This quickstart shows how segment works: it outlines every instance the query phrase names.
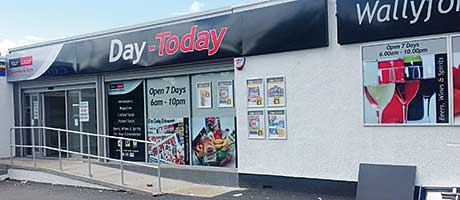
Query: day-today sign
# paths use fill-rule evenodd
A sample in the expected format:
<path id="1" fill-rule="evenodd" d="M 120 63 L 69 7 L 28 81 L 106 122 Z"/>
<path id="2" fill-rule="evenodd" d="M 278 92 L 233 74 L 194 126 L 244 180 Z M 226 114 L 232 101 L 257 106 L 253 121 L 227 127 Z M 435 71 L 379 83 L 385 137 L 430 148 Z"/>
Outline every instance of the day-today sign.
<path id="1" fill-rule="evenodd" d="M 136 28 L 118 32 L 99 35 L 83 39 L 11 52 L 8 58 L 11 62 L 8 71 L 8 81 L 32 80 L 41 77 L 50 77 L 110 72 L 125 70 L 153 68 L 159 66 L 180 64 L 221 59 L 227 59 L 231 60 L 236 57 L 241 57 L 305 49 L 324 47 L 328 46 L 327 0 L 298 0 L 240 11 L 232 10 L 207 16 L 200 16 L 190 20 L 173 21 L 165 23 Z"/>
<path id="2" fill-rule="evenodd" d="M 446 33 L 460 31 L 460 4 L 460 0 L 337 0 L 338 39 L 340 44 L 348 44 L 389 39 L 433 34 Z"/>

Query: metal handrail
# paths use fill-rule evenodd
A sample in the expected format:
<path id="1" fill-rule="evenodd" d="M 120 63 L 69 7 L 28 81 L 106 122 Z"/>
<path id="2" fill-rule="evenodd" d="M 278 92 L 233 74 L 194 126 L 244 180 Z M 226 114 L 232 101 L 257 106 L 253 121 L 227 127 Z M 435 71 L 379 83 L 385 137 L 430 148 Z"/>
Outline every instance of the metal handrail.
<path id="1" fill-rule="evenodd" d="M 32 127 L 16 126 L 18 127 L 10 127 L 10 161 L 13 166 L 13 152 L 15 147 L 22 148 L 32 148 L 32 154 L 33 158 L 34 166 L 37 166 L 36 162 L 35 153 L 35 148 L 45 149 L 50 150 L 58 151 L 59 156 L 59 160 L 60 170 L 63 171 L 62 164 L 62 152 L 66 153 L 71 154 L 81 155 L 83 161 L 83 156 L 87 156 L 88 160 L 88 176 L 92 178 L 91 167 L 91 158 L 102 159 L 112 161 L 120 162 L 121 182 L 124 186 L 124 163 L 141 166 L 157 169 L 158 185 L 158 189 L 159 193 L 153 194 L 154 196 L 161 195 L 162 191 L 161 186 L 161 168 L 160 145 L 164 143 L 174 137 L 174 135 L 167 137 L 159 142 L 154 142 L 135 139 L 114 136 L 102 135 L 92 133 L 77 131 L 55 128 L 38 126 Z M 140 162 L 125 161 L 123 158 L 123 141 L 132 141 L 140 143 L 144 143 L 146 145 L 151 144 L 153 148 L 157 148 L 157 165 L 151 165 Z M 22 130 L 26 129 L 32 130 L 36 129 L 41 130 L 49 130 L 54 132 L 58 134 L 58 148 L 51 147 L 44 145 L 35 145 L 35 132 L 31 130 L 32 145 L 26 145 L 22 144 L 22 140 L 20 145 L 13 143 L 14 131 L 17 130 Z M 99 137 L 109 139 L 114 139 L 119 140 L 120 144 L 120 159 L 117 159 L 103 156 L 93 155 L 91 153 L 90 140 L 90 136 L 95 137 Z M 83 135 L 87 136 L 88 153 L 68 150 L 68 144 L 65 150 L 61 148 L 61 132 L 66 132 L 66 143 L 68 143 L 68 133 Z M 43 131 L 43 133 L 46 137 L 47 131 Z M 21 131 L 21 135 L 24 133 Z M 83 145 L 82 143 L 79 145 Z"/>

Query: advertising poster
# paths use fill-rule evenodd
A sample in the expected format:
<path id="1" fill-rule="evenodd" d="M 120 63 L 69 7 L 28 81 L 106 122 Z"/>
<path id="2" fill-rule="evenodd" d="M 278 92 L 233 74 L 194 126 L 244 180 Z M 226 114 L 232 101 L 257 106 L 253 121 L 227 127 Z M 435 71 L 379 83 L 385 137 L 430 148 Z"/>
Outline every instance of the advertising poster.
<path id="1" fill-rule="evenodd" d="M 108 114 L 109 136 L 123 137 L 140 140 L 145 140 L 144 99 L 144 92 L 143 81 L 133 80 L 135 81 L 129 81 L 113 82 L 108 84 Z M 120 146 L 123 145 L 123 159 L 129 161 L 145 161 L 145 144 L 140 144 L 133 141 L 125 141 L 121 142 L 115 139 L 109 139 L 109 154 L 111 158 L 120 159 Z"/>
<path id="2" fill-rule="evenodd" d="M 158 143 L 162 142 L 160 145 L 160 158 L 162 163 L 181 165 L 189 164 L 189 144 L 190 140 L 189 127 L 190 105 L 190 89 L 188 76 L 179 76 L 177 77 L 172 77 L 152 79 L 147 79 L 147 89 L 148 93 L 147 100 L 147 140 Z M 157 163 L 157 149 L 152 145 L 148 145 L 147 150 L 148 162 Z"/>
<path id="3" fill-rule="evenodd" d="M 212 108 L 212 95 L 211 90 L 212 92 L 211 82 L 199 82 L 201 83 L 197 83 L 196 88 L 198 92 L 197 93 L 197 107 L 200 108 Z"/>
<path id="4" fill-rule="evenodd" d="M 453 84 L 454 108 L 454 121 L 456 124 L 460 124 L 460 36 L 454 36 L 456 37 L 452 37 L 452 52 L 453 50 L 452 57 L 452 61 L 453 69 L 452 67 Z"/>
<path id="5" fill-rule="evenodd" d="M 166 163 L 170 164 L 181 165 L 189 164 L 189 160 L 185 158 L 188 154 L 188 140 L 186 140 L 186 135 L 189 136 L 188 129 L 188 118 L 167 118 L 169 119 L 161 118 L 156 118 L 151 121 L 149 119 L 149 126 L 147 140 L 153 142 L 157 143 L 161 141 L 165 141 L 160 144 L 160 158 L 162 163 Z M 154 145 L 148 144 L 148 162 L 156 163 L 158 161 L 157 156 L 157 151 L 156 147 L 153 149 Z"/>
<path id="6" fill-rule="evenodd" d="M 286 119 L 286 111 L 284 110 L 269 110 L 267 111 L 268 131 L 268 138 L 271 139 L 286 139 L 287 137 L 287 131 L 286 124 L 287 126 Z"/>
<path id="7" fill-rule="evenodd" d="M 87 101 L 82 101 L 81 103 L 80 101 L 79 108 L 79 116 L 80 122 L 89 122 L 90 119 L 89 114 L 89 102 Z"/>
<path id="8" fill-rule="evenodd" d="M 192 141 L 193 157 L 193 164 L 203 166 L 211 166 L 236 168 L 236 137 L 235 118 L 231 117 L 206 117 L 204 118 L 199 118 L 193 119 L 193 137 Z"/>
<path id="9" fill-rule="evenodd" d="M 285 78 L 283 77 L 275 77 L 271 78 L 267 78 L 266 81 L 267 93 L 266 91 L 267 101 L 267 106 L 285 106 L 286 104 L 286 93 Z"/>
<path id="10" fill-rule="evenodd" d="M 414 41 L 407 41 L 363 47 L 362 51 L 363 59 L 363 85 L 364 119 L 364 124 L 442 124 L 449 123 L 449 100 L 448 73 L 447 38 L 437 38 Z"/>
<path id="11" fill-rule="evenodd" d="M 218 91 L 219 107 L 232 107 L 234 106 L 233 87 L 233 81 L 231 80 L 227 81 L 220 81 L 217 83 L 218 87 Z"/>
<path id="12" fill-rule="evenodd" d="M 251 79 L 247 80 L 248 101 L 248 107 L 264 107 L 264 90 L 263 85 L 264 87 L 263 79 L 261 78 L 259 79 Z"/>
<path id="13" fill-rule="evenodd" d="M 256 111 L 248 111 L 248 138 L 251 139 L 265 139 L 265 121 L 264 112 L 263 110 L 260 110 Z"/>

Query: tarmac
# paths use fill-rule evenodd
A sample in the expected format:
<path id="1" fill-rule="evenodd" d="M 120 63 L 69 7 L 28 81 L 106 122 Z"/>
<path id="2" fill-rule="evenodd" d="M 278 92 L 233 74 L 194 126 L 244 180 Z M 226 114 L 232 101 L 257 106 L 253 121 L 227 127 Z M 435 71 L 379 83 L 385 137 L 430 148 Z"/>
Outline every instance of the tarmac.
<path id="1" fill-rule="evenodd" d="M 81 199 L 90 200 L 156 200 L 206 200 L 210 199 L 221 200 L 354 200 L 354 197 L 348 197 L 332 196 L 316 194 L 309 194 L 269 190 L 254 190 L 234 191 L 211 197 L 206 197 L 188 196 L 172 194 L 167 194 L 157 197 L 137 193 L 119 192 L 93 189 L 54 185 L 30 182 L 8 181 L 0 182 L 0 199 L 11 200 L 83 200 Z"/>

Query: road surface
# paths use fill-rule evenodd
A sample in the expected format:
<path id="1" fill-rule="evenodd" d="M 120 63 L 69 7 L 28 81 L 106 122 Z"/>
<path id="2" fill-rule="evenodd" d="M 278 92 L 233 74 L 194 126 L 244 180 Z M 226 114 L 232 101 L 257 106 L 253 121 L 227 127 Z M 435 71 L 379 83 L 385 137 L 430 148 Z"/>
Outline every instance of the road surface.
<path id="1" fill-rule="evenodd" d="M 203 198 L 187 196 L 165 195 L 158 197 L 154 197 L 145 195 L 122 192 L 107 191 L 85 188 L 81 188 L 66 186 L 61 186 L 37 183 L 29 182 L 21 182 L 8 180 L 6 181 L 0 182 L 0 199 L 5 200 L 149 200 L 153 199 L 162 200 L 204 200 L 210 198 Z M 273 190 L 247 190 L 240 192 L 232 192 L 212 198 L 218 200 L 355 200 L 351 197 L 344 197 L 321 195 L 277 191 Z"/>

